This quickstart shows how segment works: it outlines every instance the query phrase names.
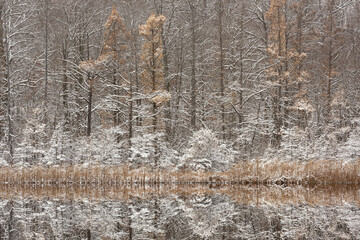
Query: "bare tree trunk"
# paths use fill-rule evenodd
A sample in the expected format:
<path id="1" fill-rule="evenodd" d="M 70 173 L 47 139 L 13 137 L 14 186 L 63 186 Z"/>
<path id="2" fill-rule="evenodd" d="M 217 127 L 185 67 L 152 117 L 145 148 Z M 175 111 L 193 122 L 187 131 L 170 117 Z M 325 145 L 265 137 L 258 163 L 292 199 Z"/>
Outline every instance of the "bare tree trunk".
<path id="1" fill-rule="evenodd" d="M 326 104 L 325 108 L 326 108 L 325 112 L 326 120 L 328 123 L 330 121 L 331 103 L 331 89 L 333 70 L 333 42 L 332 38 L 333 30 L 332 17 L 333 19 L 332 12 L 332 8 L 329 12 L 331 20 L 330 19 L 331 23 L 329 25 L 329 33 L 330 37 L 329 41 L 328 58 L 328 66 L 326 90 Z"/>
<path id="2" fill-rule="evenodd" d="M 7 95 L 7 113 L 8 131 L 8 139 L 9 151 L 11 159 L 11 165 L 14 152 L 13 147 L 13 124 L 11 114 L 12 116 L 11 107 L 11 101 L 12 103 L 11 94 L 12 88 L 10 76 L 10 66 L 8 62 L 7 64 L 7 71 L 6 75 L 7 83 L 7 90 L 8 94 Z"/>
<path id="3" fill-rule="evenodd" d="M 238 92 L 238 102 L 239 107 L 238 110 L 239 112 L 238 121 L 240 127 L 243 121 L 242 109 L 243 101 L 243 92 L 242 87 L 244 80 L 244 43 L 245 41 L 244 36 L 244 32 L 245 30 L 244 25 L 245 5 L 245 1 L 243 1 L 242 4 L 241 14 L 240 25 L 240 47 L 239 52 L 240 56 L 240 69 L 239 84 L 240 88 Z"/>
<path id="4" fill-rule="evenodd" d="M 14 231 L 13 226 L 13 221 L 14 221 L 13 217 L 14 213 L 13 206 L 13 202 L 11 199 L 10 204 L 10 208 L 11 208 L 10 210 L 8 224 L 8 230 L 9 240 L 11 240 L 15 239 L 15 235 L 13 229 Z"/>
<path id="5" fill-rule="evenodd" d="M 93 95 L 93 84 L 95 80 L 93 77 L 92 79 L 88 73 L 88 81 L 89 85 L 88 96 L 88 104 L 87 123 L 87 136 L 90 136 L 91 134 L 92 115 L 92 111 Z M 91 59 L 90 58 L 90 42 L 88 34 L 87 36 L 87 60 Z"/>
<path id="6" fill-rule="evenodd" d="M 93 90 L 93 79 L 90 79 L 90 77 L 88 77 L 89 84 L 88 97 L 87 103 L 88 103 L 87 121 L 87 136 L 90 136 L 91 134 L 91 130 L 92 112 L 92 108 Z"/>
<path id="7" fill-rule="evenodd" d="M 190 121 L 191 129 L 194 130 L 196 129 L 196 28 L 195 23 L 196 25 L 195 14 L 195 8 L 193 4 L 193 3 L 188 2 L 189 6 L 190 6 L 191 16 L 191 52 L 192 56 L 191 63 L 191 96 L 190 117 Z"/>
<path id="8" fill-rule="evenodd" d="M 128 226 L 129 232 L 129 240 L 132 240 L 133 238 L 133 230 L 131 226 L 132 222 L 131 216 L 129 219 L 129 226 L 128 224 L 129 228 Z"/>
<path id="9" fill-rule="evenodd" d="M 302 5 L 306 3 L 302 2 L 297 9 L 296 22 L 296 50 L 298 55 L 300 55 L 303 51 L 303 31 L 304 25 L 303 27 L 304 21 L 304 7 L 306 6 Z M 300 111 L 299 114 L 297 126 L 302 127 L 304 130 L 307 126 L 307 115 L 306 111 Z M 297 86 L 297 92 L 302 94 L 299 97 L 307 99 L 307 95 L 306 90 L 301 81 L 298 81 Z M 303 71 L 303 64 L 299 63 L 296 69 L 296 76 L 299 80 L 301 76 L 301 72 Z"/>
<path id="10" fill-rule="evenodd" d="M 151 69 L 152 77 L 152 90 L 153 92 L 157 90 L 156 81 L 156 70 L 155 72 L 156 66 L 156 59 L 155 52 L 156 50 L 154 45 L 152 45 L 152 52 L 151 61 L 152 71 Z M 158 123 L 157 118 L 157 106 L 155 102 L 153 102 L 152 105 L 152 120 L 153 130 L 153 134 L 157 134 L 157 127 Z M 158 165 L 159 153 L 158 139 L 155 136 L 153 145 L 154 143 L 155 157 L 154 155 L 155 167 L 159 166 Z"/>
<path id="11" fill-rule="evenodd" d="M 131 147 L 131 139 L 133 136 L 133 104 L 134 104 L 132 99 L 133 97 L 133 82 L 131 78 L 130 79 L 130 86 L 129 93 L 130 97 L 129 106 L 128 121 L 129 121 L 128 125 L 128 129 L 129 147 Z"/>
<path id="12" fill-rule="evenodd" d="M 117 73 L 115 68 L 114 67 L 113 74 L 113 83 L 112 81 L 113 87 L 113 93 L 114 97 L 118 97 L 120 96 L 120 92 L 118 84 L 118 79 L 117 81 L 116 75 Z M 115 108 L 113 111 L 113 124 L 114 126 L 118 126 L 120 122 L 119 115 L 119 110 L 118 110 L 120 106 L 119 105 L 118 101 L 117 100 L 115 104 Z M 116 133 L 115 139 L 116 143 L 119 143 L 121 138 L 119 133 Z"/>
<path id="13" fill-rule="evenodd" d="M 169 67 L 168 64 L 168 56 L 166 39 L 165 38 L 163 32 L 161 34 L 162 38 L 163 52 L 164 74 L 165 83 L 165 87 L 166 91 L 170 93 L 170 82 L 168 78 Z M 170 100 L 166 102 L 165 117 L 165 131 L 167 140 L 170 141 L 171 139 L 171 123 L 172 119 L 171 104 L 171 98 Z"/>
<path id="14" fill-rule="evenodd" d="M 0 108 L 0 142 L 5 136 L 5 132 L 6 134 L 5 128 L 4 130 L 6 123 L 5 124 L 6 115 L 6 110 L 4 105 L 5 99 L 6 101 L 5 82 L 3 81 L 6 71 L 6 61 L 5 48 L 5 44 L 3 40 L 4 38 L 3 17 L 3 10 L 4 4 L 2 0 L 0 3 L 0 72 L 1 76 L 0 81 L 0 99 L 1 103 Z"/>
<path id="15" fill-rule="evenodd" d="M 140 88 L 139 71 L 139 63 L 138 58 L 139 60 L 138 53 L 138 49 L 137 40 L 136 36 L 135 36 L 133 48 L 133 52 L 135 67 L 135 89 L 136 93 L 138 93 L 140 92 Z M 141 126 L 142 122 L 142 118 L 141 117 L 137 117 L 137 126 Z M 141 106 L 142 102 L 140 98 L 136 100 L 136 103 L 137 107 Z M 134 37 L 134 32 L 133 35 Z"/>
<path id="16" fill-rule="evenodd" d="M 226 134 L 225 129 L 226 131 L 225 120 L 225 98 L 224 100 L 225 94 L 225 82 L 224 75 L 225 71 L 224 66 L 224 59 L 223 38 L 223 25 L 222 21 L 223 13 L 223 0 L 219 0 L 218 3 L 218 17 L 219 45 L 220 57 L 219 61 L 220 67 L 220 91 L 221 101 L 220 99 L 221 105 L 221 124 L 222 138 L 224 139 L 226 138 Z"/>
<path id="17" fill-rule="evenodd" d="M 67 131 L 69 130 L 70 124 L 70 117 L 68 103 L 68 86 L 67 67 L 67 59 L 68 55 L 67 48 L 67 40 L 65 40 L 65 42 L 63 46 L 62 53 L 63 57 L 62 62 L 63 70 L 62 68 L 63 73 L 62 88 L 62 98 L 64 110 L 64 130 Z"/>
<path id="18" fill-rule="evenodd" d="M 45 77 L 44 96 L 44 122 L 47 123 L 47 116 L 48 94 L 48 40 L 49 36 L 48 31 L 48 0 L 45 0 Z"/>
<path id="19" fill-rule="evenodd" d="M 87 240 L 91 240 L 91 230 L 89 229 L 87 229 Z"/>
<path id="20" fill-rule="evenodd" d="M 183 39 L 181 36 L 179 43 L 177 58 L 177 72 L 176 89 L 176 93 L 175 108 L 174 119 L 179 119 L 179 113 L 181 98 L 182 91 L 183 71 L 184 67 L 183 48 Z M 172 136 L 174 136 L 176 135 L 177 125 L 179 125 L 175 122 L 172 127 Z"/>
<path id="21" fill-rule="evenodd" d="M 7 96 L 6 100 L 7 110 L 7 115 L 8 135 L 7 137 L 10 156 L 10 162 L 12 165 L 13 161 L 13 156 L 14 152 L 13 147 L 13 124 L 11 108 L 12 98 L 12 93 L 11 74 L 10 61 L 9 40 L 7 35 L 6 37 L 6 27 L 4 27 L 5 37 L 4 35 L 5 44 L 4 42 L 5 48 L 5 60 L 6 70 L 5 77 L 7 84 Z"/>

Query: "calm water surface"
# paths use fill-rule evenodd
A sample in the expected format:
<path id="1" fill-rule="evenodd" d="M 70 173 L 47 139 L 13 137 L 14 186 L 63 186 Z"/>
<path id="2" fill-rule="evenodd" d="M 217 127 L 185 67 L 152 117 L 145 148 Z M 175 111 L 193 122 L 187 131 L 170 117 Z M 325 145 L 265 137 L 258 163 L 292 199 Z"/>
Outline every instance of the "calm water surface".
<path id="1" fill-rule="evenodd" d="M 82 187 L 38 187 L 31 186 L 23 187 L 0 186 L 0 239 L 20 240 L 25 239 L 100 239 L 104 240 L 119 239 L 273 239 L 360 239 L 360 198 L 358 189 L 341 187 L 320 189 L 308 189 L 300 187 L 283 188 L 275 187 L 236 187 L 232 186 L 220 187 L 203 185 L 199 186 L 146 186 L 98 187 L 94 186 Z"/>

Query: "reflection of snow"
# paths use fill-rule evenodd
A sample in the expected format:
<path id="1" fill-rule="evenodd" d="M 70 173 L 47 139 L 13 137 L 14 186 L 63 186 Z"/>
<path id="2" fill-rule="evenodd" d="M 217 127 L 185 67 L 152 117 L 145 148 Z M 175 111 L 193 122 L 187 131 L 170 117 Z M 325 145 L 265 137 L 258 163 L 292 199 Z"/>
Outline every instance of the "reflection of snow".
<path id="1" fill-rule="evenodd" d="M 156 228 L 155 228 L 153 223 L 154 215 L 148 208 L 143 208 L 139 210 L 141 211 L 133 212 L 133 213 L 132 217 L 133 221 L 131 226 L 135 229 L 141 230 L 145 232 L 150 233 L 156 232 Z"/>
<path id="2" fill-rule="evenodd" d="M 152 200 L 141 200 L 136 198 L 125 201 L 64 201 L 56 200 L 36 201 L 27 199 L 12 202 L 7 200 L 0 201 L 0 226 L 7 226 L 10 210 L 13 209 L 13 227 L 15 232 L 19 232 L 24 236 L 31 238 L 35 236 L 39 239 L 86 239 L 89 230 L 93 239 L 129 239 L 130 232 L 133 239 L 153 239 L 155 235 L 160 239 L 273 239 L 279 237 L 283 239 L 298 239 L 304 237 L 315 239 L 356 239 L 360 234 L 360 220 L 359 207 L 345 202 L 338 206 L 327 205 L 321 206 L 291 203 L 287 204 L 272 204 L 264 205 L 253 202 L 249 204 L 241 204 L 233 201 L 228 197 L 216 193 L 216 195 L 190 196 L 173 196 L 169 198 L 159 198 L 155 195 Z M 2 230 L 2 237 L 7 238 L 7 232 Z M 358 197 L 359 192 L 349 193 L 349 194 Z M 335 194 L 333 197 L 343 198 Z"/>
<path id="3" fill-rule="evenodd" d="M 191 198 L 188 202 L 184 203 L 181 207 L 190 221 L 190 225 L 194 233 L 194 234 L 207 238 L 215 234 L 219 226 L 220 226 L 229 219 L 231 219 L 234 212 L 234 207 L 232 203 L 227 200 L 224 196 L 218 195 L 220 196 L 208 197 L 199 197 L 195 196 Z"/>

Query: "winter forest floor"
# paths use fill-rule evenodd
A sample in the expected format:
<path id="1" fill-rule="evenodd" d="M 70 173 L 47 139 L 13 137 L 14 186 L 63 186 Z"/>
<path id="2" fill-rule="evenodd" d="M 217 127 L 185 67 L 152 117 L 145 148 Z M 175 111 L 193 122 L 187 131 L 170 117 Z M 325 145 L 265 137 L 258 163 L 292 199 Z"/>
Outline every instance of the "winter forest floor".
<path id="1" fill-rule="evenodd" d="M 131 169 L 127 166 L 113 165 L 115 166 L 89 165 L 41 166 L 34 166 L 25 168 L 13 167 L 4 167 L 0 168 L 0 183 L 3 185 L 36 185 L 81 186 L 85 185 L 108 186 L 118 186 L 132 184 L 142 185 L 147 184 L 174 184 L 178 185 L 195 184 L 210 184 L 211 186 L 232 185 L 278 185 L 285 186 L 289 185 L 314 186 L 334 186 L 339 185 L 356 186 L 360 186 L 360 158 L 356 161 L 348 162 L 325 160 L 316 160 L 304 162 L 284 161 L 251 161 L 241 162 L 235 165 L 226 171 L 221 172 L 180 170 L 173 170 L 175 171 L 153 169 L 144 167 Z"/>

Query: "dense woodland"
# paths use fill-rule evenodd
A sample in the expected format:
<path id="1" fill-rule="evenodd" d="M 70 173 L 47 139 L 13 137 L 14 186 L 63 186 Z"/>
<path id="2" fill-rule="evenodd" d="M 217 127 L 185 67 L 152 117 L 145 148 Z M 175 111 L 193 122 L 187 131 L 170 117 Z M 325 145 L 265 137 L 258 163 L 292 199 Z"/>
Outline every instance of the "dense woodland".
<path id="1" fill-rule="evenodd" d="M 191 0 L 121 0 L 117 1 L 103 0 L 1 0 L 0 7 L 0 153 L 1 165 L 23 165 L 44 164 L 51 165 L 93 163 L 159 167 L 164 168 L 189 166 L 196 169 L 224 170 L 234 162 L 255 159 L 305 160 L 316 159 L 332 159 L 351 160 L 360 158 L 360 0 Z"/>

